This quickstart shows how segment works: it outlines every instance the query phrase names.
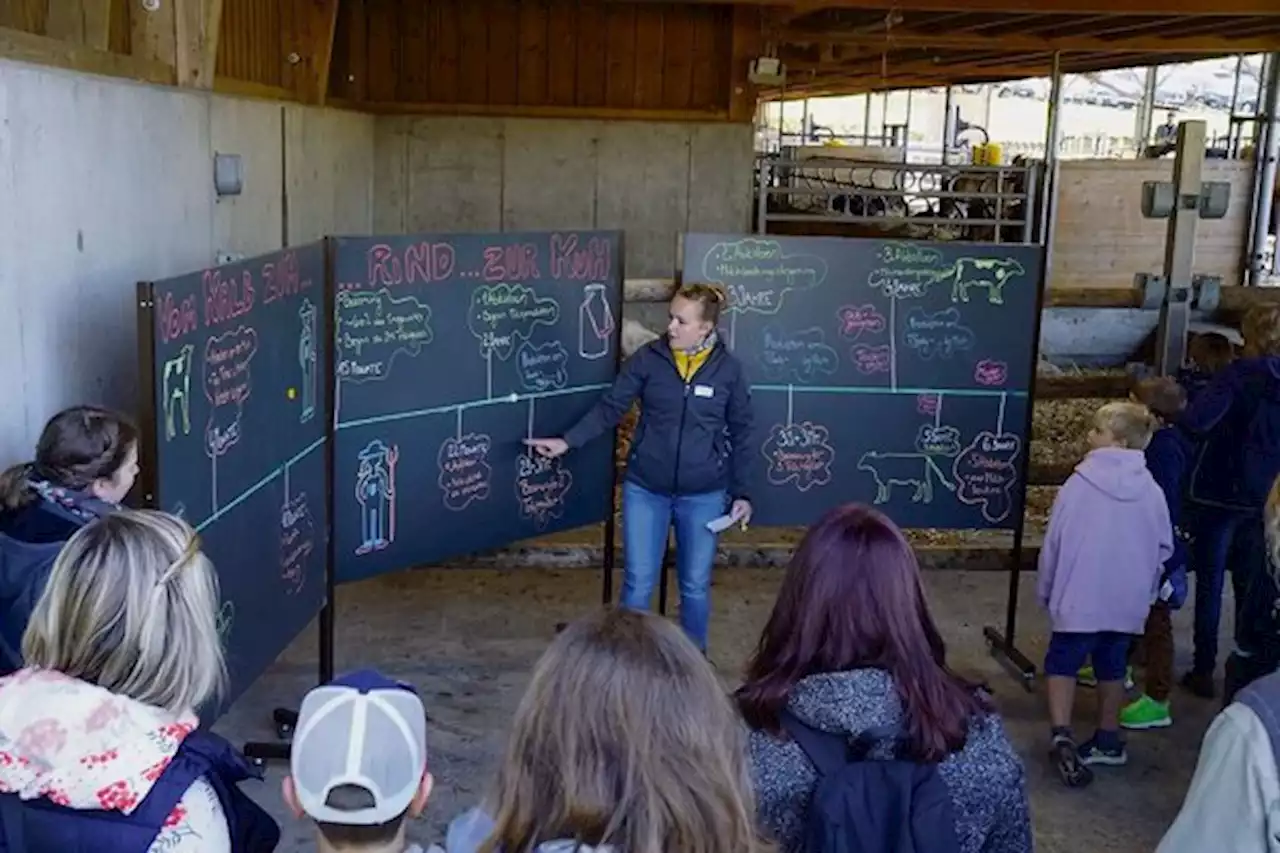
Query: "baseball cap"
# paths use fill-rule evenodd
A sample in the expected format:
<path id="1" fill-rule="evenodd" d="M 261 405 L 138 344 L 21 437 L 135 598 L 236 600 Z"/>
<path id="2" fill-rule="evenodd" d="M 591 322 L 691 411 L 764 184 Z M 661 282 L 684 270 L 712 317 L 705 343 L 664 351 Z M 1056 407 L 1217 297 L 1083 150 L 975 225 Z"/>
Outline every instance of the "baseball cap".
<path id="1" fill-rule="evenodd" d="M 366 826 L 388 823 L 407 811 L 417 792 L 426 767 L 425 708 L 413 688 L 369 669 L 347 674 L 311 690 L 302 702 L 291 748 L 291 773 L 298 801 L 304 812 L 320 823 Z M 336 809 L 327 803 L 332 790 L 348 784 L 368 790 L 375 804 L 359 810 Z"/>

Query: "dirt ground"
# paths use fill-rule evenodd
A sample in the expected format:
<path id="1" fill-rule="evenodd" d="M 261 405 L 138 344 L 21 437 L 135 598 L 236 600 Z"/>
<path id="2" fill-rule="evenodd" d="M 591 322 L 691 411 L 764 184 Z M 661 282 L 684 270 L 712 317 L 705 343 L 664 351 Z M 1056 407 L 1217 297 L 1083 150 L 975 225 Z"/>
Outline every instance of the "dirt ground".
<path id="1" fill-rule="evenodd" d="M 336 654 L 338 671 L 370 665 L 417 685 L 429 712 L 429 762 L 438 784 L 425 817 L 411 826 L 410 838 L 425 843 L 441 841 L 447 820 L 476 802 L 488 783 L 531 666 L 553 636 L 555 624 L 600 606 L 600 574 L 580 569 L 543 570 L 435 569 L 411 571 L 339 588 L 337 598 Z M 1046 764 L 1042 685 L 1028 695 L 988 653 L 980 631 L 985 624 L 1003 624 L 1008 577 L 1001 573 L 938 571 L 925 574 L 932 608 L 957 669 L 992 685 L 1013 740 L 1025 759 L 1038 850 L 1044 853 L 1150 853 L 1179 808 L 1195 764 L 1199 743 L 1217 705 L 1175 693 L 1174 728 L 1130 736 L 1130 766 L 1113 771 L 1103 768 L 1093 786 L 1083 792 L 1064 789 Z M 734 684 L 773 602 L 780 574 L 770 569 L 718 570 L 714 586 L 710 652 L 728 687 Z M 302 635 L 216 725 L 236 744 L 271 737 L 270 709 L 278 705 L 294 705 L 317 678 L 315 627 Z M 246 787 L 280 822 L 284 833 L 280 853 L 312 851 L 309 828 L 288 814 L 278 794 L 284 765 L 270 766 L 266 783 Z M 1042 658 L 1048 629 L 1031 596 L 1032 577 L 1024 575 L 1017 646 L 1035 662 Z M 1190 609 L 1178 614 L 1179 672 L 1190 663 Z M 1094 706 L 1091 691 L 1082 691 L 1077 704 L 1077 727 L 1087 731 Z"/>

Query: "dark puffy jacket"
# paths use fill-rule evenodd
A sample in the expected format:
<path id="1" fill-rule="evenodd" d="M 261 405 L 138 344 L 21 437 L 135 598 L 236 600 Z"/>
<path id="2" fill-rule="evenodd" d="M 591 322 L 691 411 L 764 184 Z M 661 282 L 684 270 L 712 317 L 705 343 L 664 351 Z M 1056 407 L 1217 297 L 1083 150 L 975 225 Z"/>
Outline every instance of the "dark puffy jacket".
<path id="1" fill-rule="evenodd" d="M 22 668 L 21 640 L 37 600 L 43 591 L 52 566 L 62 546 L 86 521 L 59 506 L 39 499 L 20 508 L 0 513 L 0 677 Z"/>
<path id="2" fill-rule="evenodd" d="M 1172 584 L 1174 593 L 1168 603 L 1175 609 L 1181 607 L 1187 597 L 1187 546 L 1180 529 L 1186 477 L 1195 448 L 1183 429 L 1175 425 L 1165 425 L 1154 434 L 1145 452 L 1147 467 L 1164 494 L 1174 532 L 1174 553 L 1165 561 L 1164 576 Z"/>
<path id="3" fill-rule="evenodd" d="M 202 778 L 212 787 L 227 819 L 232 853 L 270 853 L 278 845 L 280 834 L 277 823 L 264 810 L 238 788 L 239 781 L 262 778 L 262 772 L 251 768 L 244 757 L 222 737 L 200 730 L 187 735 L 176 754 L 137 808 L 130 814 L 109 810 L 83 811 L 55 804 L 44 798 L 21 801 L 15 794 L 0 795 L 0 853 L 147 853 L 174 810 L 193 783 Z"/>
<path id="4" fill-rule="evenodd" d="M 598 404 L 563 436 L 571 448 L 581 446 L 617 426 L 636 399 L 642 410 L 628 461 L 627 478 L 647 490 L 666 495 L 685 495 L 727 490 L 732 498 L 749 498 L 750 469 L 757 451 L 752 446 L 752 411 L 749 385 L 740 363 L 720 341 L 687 385 L 679 373 L 668 341 L 662 337 L 640 348 L 625 362 L 617 379 Z"/>
<path id="5" fill-rule="evenodd" d="M 1273 482 L 1280 473 L 1280 357 L 1261 357 L 1237 360 L 1222 370 L 1189 406 L 1183 419 L 1183 426 L 1202 442 L 1190 475 L 1189 496 L 1193 502 L 1251 513 L 1260 512 Z"/>

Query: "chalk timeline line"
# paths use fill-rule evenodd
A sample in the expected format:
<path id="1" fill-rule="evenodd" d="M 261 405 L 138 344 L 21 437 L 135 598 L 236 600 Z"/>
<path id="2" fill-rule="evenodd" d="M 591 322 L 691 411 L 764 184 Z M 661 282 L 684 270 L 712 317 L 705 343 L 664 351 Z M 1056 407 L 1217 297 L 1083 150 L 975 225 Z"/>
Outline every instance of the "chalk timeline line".
<path id="1" fill-rule="evenodd" d="M 896 349 L 896 298 L 891 297 L 889 301 L 889 321 L 888 319 L 889 333 L 890 363 L 890 374 L 891 390 L 897 392 Z"/>
<path id="2" fill-rule="evenodd" d="M 1006 397 L 1006 393 L 1001 393 L 1000 400 L 997 424 L 997 434 L 999 435 L 1003 434 L 1003 422 L 1005 414 Z"/>
<path id="3" fill-rule="evenodd" d="M 941 417 L 943 401 L 943 392 L 939 392 L 936 399 L 934 425 L 936 429 L 940 428 L 941 422 Z"/>
<path id="4" fill-rule="evenodd" d="M 198 532 L 202 532 L 230 511 L 282 475 L 289 467 L 298 462 L 326 442 L 326 436 L 318 439 L 250 487 L 224 506 L 219 509 L 194 528 Z"/>
<path id="5" fill-rule="evenodd" d="M 492 405 L 517 403 L 523 400 L 533 400 L 592 391 L 598 391 L 611 387 L 611 383 L 599 383 L 527 394 L 512 394 L 500 397 L 482 400 L 477 400 L 360 419 L 338 424 L 336 429 L 340 430 L 430 415 L 450 412 L 455 410 L 477 408 Z"/>
<path id="6" fill-rule="evenodd" d="M 751 391 L 787 391 L 791 389 L 804 393 L 855 394 L 880 395 L 917 395 L 926 394 L 935 395 L 943 393 L 954 396 L 989 397 L 1015 397 L 1024 398 L 1028 396 L 1027 391 L 1002 391 L 971 389 L 937 389 L 900 387 L 895 389 L 883 387 L 849 386 L 798 386 L 771 384 L 752 384 Z"/>
<path id="7" fill-rule="evenodd" d="M 789 427 L 793 425 L 793 386 L 789 385 L 787 387 L 788 398 L 787 421 L 787 426 Z"/>

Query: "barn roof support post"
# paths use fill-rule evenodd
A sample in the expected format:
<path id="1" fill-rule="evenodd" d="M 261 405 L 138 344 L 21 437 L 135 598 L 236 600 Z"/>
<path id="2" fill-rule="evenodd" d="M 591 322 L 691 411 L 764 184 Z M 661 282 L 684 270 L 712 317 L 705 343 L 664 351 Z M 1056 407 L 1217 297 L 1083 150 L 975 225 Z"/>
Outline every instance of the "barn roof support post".
<path id="1" fill-rule="evenodd" d="M 953 114 L 953 87 L 949 85 L 945 88 L 944 109 L 944 119 L 942 127 L 942 157 L 941 161 L 943 165 L 949 165 L 954 128 Z"/>
<path id="2" fill-rule="evenodd" d="M 868 91 L 865 96 L 864 111 L 863 134 L 863 147 L 869 145 L 870 135 L 871 107 L 872 94 Z"/>
<path id="3" fill-rule="evenodd" d="M 1192 300 L 1194 247 L 1202 203 L 1202 174 L 1208 125 L 1202 120 L 1180 122 L 1178 129 L 1172 187 L 1172 205 L 1169 211 L 1163 271 L 1165 286 L 1164 297 L 1161 301 L 1156 342 L 1156 369 L 1161 376 L 1172 375 L 1180 369 L 1184 361 Z"/>
<path id="4" fill-rule="evenodd" d="M 1059 152 L 1061 133 L 1061 110 L 1063 91 L 1063 78 L 1060 52 L 1054 52 L 1052 61 L 1051 88 L 1047 108 L 1044 166 L 1039 196 L 1040 204 L 1040 239 L 1045 247 L 1044 278 L 1045 282 L 1051 281 L 1052 247 L 1057 209 L 1057 195 Z"/>
<path id="5" fill-rule="evenodd" d="M 1256 179 L 1254 189 L 1250 230 L 1250 254 L 1247 272 L 1247 284 L 1260 285 L 1269 271 L 1265 268 L 1267 240 L 1270 230 L 1277 177 L 1277 162 L 1280 157 L 1280 52 L 1268 55 L 1259 98 L 1259 105 L 1257 144 L 1254 150 Z"/>
<path id="6" fill-rule="evenodd" d="M 1149 66 L 1146 71 L 1142 98 L 1135 116 L 1135 149 L 1138 157 L 1142 155 L 1151 137 L 1157 92 L 1158 78 L 1158 70 L 1156 66 Z"/>

